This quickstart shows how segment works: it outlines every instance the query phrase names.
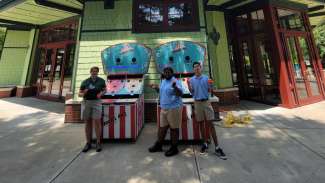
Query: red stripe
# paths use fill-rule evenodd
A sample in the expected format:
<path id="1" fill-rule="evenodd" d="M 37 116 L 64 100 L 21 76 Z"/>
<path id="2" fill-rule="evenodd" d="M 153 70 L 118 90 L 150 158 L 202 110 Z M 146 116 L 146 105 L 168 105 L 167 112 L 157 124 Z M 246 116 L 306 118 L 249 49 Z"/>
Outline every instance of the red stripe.
<path id="1" fill-rule="evenodd" d="M 114 125 L 115 121 L 114 118 L 115 120 L 114 111 L 114 106 L 110 105 L 109 108 L 109 122 L 110 120 L 109 127 L 109 135 L 108 135 L 110 139 L 114 139 Z"/>
<path id="2" fill-rule="evenodd" d="M 188 121 L 187 112 L 186 106 L 184 106 L 182 112 L 182 118 L 181 129 L 182 135 L 181 133 L 182 139 L 180 140 L 188 140 L 188 136 L 187 121 Z"/>
<path id="3" fill-rule="evenodd" d="M 135 139 L 135 129 L 136 131 L 135 122 L 135 114 L 136 110 L 135 112 L 135 106 L 133 105 L 131 105 L 131 138 L 134 139 Z"/>
<path id="4" fill-rule="evenodd" d="M 125 139 L 125 118 L 126 114 L 125 111 L 125 107 L 126 106 L 122 105 L 120 107 L 120 139 Z"/>

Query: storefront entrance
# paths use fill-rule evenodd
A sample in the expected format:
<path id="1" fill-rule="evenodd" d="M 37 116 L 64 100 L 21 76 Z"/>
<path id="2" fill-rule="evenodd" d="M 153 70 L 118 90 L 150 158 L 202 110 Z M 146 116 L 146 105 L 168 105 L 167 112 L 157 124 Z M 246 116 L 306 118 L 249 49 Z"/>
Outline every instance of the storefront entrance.
<path id="1" fill-rule="evenodd" d="M 285 34 L 285 49 L 286 57 L 288 65 L 288 73 L 291 77 L 295 99 L 297 103 L 301 105 L 311 103 L 317 101 L 322 100 L 321 89 L 322 86 L 321 81 L 321 76 L 319 70 L 317 66 L 316 61 L 311 55 L 312 51 L 310 46 L 310 42 L 307 36 L 303 34 Z"/>
<path id="2" fill-rule="evenodd" d="M 37 84 L 38 88 L 37 97 L 52 100 L 63 100 L 68 92 L 71 91 L 71 84 L 72 80 L 73 66 L 75 49 L 76 25 L 76 21 L 66 23 L 62 24 L 44 28 L 40 34 L 39 55 L 39 66 Z"/>
<path id="3" fill-rule="evenodd" d="M 248 9 L 235 11 L 231 15 L 227 17 L 228 21 L 227 29 L 229 37 L 232 69 L 232 73 L 234 82 L 239 87 L 240 97 L 244 99 L 252 100 L 268 104 L 279 105 L 290 108 L 317 102 L 325 99 L 325 83 L 319 56 L 317 52 L 315 44 L 313 40 L 312 31 L 307 14 L 306 9 L 292 9 L 287 5 L 274 2 L 272 3 L 256 3 Z"/>
<path id="4" fill-rule="evenodd" d="M 65 97 L 66 93 L 70 91 L 72 75 L 73 67 L 73 63 L 74 45 L 68 45 L 67 47 L 41 48 L 40 69 L 39 68 L 38 81 L 39 85 L 38 92 L 38 96 L 41 98 L 45 98 L 49 97 L 55 99 L 61 99 Z"/>

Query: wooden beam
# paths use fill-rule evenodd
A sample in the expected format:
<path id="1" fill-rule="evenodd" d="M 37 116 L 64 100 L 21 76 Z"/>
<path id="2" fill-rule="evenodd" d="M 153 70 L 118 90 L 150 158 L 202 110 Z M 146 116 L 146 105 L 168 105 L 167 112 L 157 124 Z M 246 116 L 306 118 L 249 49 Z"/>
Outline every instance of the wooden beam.
<path id="1" fill-rule="evenodd" d="M 81 14 L 82 12 L 83 11 L 75 8 L 74 8 L 66 6 L 52 2 L 45 0 L 34 0 L 36 4 L 43 6 L 44 6 L 60 10 L 68 12 L 77 14 Z"/>
<path id="2" fill-rule="evenodd" d="M 315 7 L 308 8 L 308 12 L 312 12 L 324 9 L 325 6 L 323 5 L 319 5 L 317 6 L 313 6 Z"/>
<path id="3" fill-rule="evenodd" d="M 225 9 L 219 6 L 215 5 L 209 5 L 205 6 L 205 11 L 220 11 L 224 12 L 228 10 L 226 9 Z"/>
<path id="4" fill-rule="evenodd" d="M 0 22 L 3 23 L 8 24 L 19 25 L 27 27 L 31 27 L 32 28 L 38 26 L 33 24 L 21 22 L 11 20 L 1 19 L 0 17 Z"/>
<path id="5" fill-rule="evenodd" d="M 224 3 L 220 5 L 218 5 L 222 8 L 226 9 L 232 6 L 234 6 L 243 2 L 243 0 L 231 0 L 229 1 Z"/>
<path id="6" fill-rule="evenodd" d="M 309 17 L 314 17 L 325 16 L 325 10 L 324 12 L 320 12 L 316 13 L 308 14 Z"/>

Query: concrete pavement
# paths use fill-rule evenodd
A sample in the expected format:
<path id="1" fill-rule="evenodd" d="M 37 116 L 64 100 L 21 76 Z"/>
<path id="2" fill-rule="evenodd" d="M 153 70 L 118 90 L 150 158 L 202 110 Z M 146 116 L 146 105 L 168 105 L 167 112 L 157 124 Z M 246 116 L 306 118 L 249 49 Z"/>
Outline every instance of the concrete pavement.
<path id="1" fill-rule="evenodd" d="M 151 183 L 181 182 L 186 183 L 232 183 L 237 182 L 246 183 L 280 183 L 284 182 L 307 183 L 325 183 L 325 140 L 325 102 L 319 103 L 298 108 L 292 110 L 244 101 L 234 110 L 247 111 L 253 116 L 253 124 L 240 128 L 217 128 L 221 144 L 227 154 L 229 159 L 225 161 L 217 158 L 213 153 L 213 146 L 210 146 L 209 154 L 199 154 L 199 147 L 195 145 L 180 145 L 181 153 L 175 157 L 169 158 L 164 157 L 163 153 L 148 153 L 147 148 L 155 141 L 156 133 L 155 123 L 147 123 L 136 143 L 110 143 L 104 144 L 102 152 L 98 153 L 92 150 L 88 153 L 79 153 L 84 143 L 83 124 L 63 124 L 64 105 L 60 103 L 50 102 L 33 98 L 8 98 L 0 100 L 0 183 L 37 182 L 70 182 Z"/>

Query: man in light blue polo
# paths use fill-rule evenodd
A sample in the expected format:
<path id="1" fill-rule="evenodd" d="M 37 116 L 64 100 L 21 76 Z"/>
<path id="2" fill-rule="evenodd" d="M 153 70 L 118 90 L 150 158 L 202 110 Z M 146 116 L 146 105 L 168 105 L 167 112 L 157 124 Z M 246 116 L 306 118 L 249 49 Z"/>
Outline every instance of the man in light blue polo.
<path id="1" fill-rule="evenodd" d="M 214 115 L 214 111 L 209 100 L 209 93 L 212 89 L 211 87 L 212 83 L 210 83 L 208 76 L 202 74 L 202 68 L 200 62 L 194 62 L 193 67 L 195 75 L 190 79 L 188 83 L 189 89 L 194 99 L 194 106 L 195 118 L 198 123 L 200 127 L 201 135 L 204 141 L 201 148 L 201 153 L 205 153 L 208 148 L 208 139 L 210 139 L 209 135 L 205 132 L 207 127 L 212 137 L 215 144 L 215 153 L 218 157 L 222 159 L 226 159 L 226 156 L 223 151 L 219 146 L 218 140 L 215 129 L 212 123 L 215 120 Z"/>
<path id="2" fill-rule="evenodd" d="M 182 118 L 182 107 L 183 105 L 181 96 L 183 92 L 180 81 L 177 80 L 173 75 L 173 69 L 170 67 L 164 67 L 163 74 L 164 78 L 159 86 L 155 84 L 152 84 L 151 87 L 160 93 L 160 125 L 158 131 L 158 139 L 153 146 L 149 148 L 149 152 L 154 153 L 152 152 L 157 152 L 162 151 L 162 143 L 164 139 L 169 128 L 170 128 L 171 146 L 169 150 L 165 152 L 165 156 L 169 157 L 178 154 L 178 148 L 177 148 L 179 136 L 179 128 Z"/>

